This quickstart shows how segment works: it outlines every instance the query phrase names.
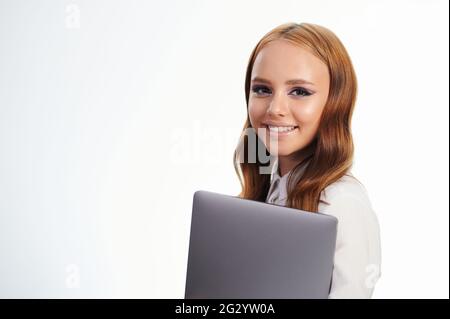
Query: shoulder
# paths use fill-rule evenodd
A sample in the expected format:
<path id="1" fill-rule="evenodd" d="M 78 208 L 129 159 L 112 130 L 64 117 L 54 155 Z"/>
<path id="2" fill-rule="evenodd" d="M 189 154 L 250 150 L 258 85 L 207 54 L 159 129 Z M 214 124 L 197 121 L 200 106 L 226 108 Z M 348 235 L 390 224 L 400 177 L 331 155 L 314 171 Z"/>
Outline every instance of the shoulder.
<path id="1" fill-rule="evenodd" d="M 358 223 L 365 228 L 370 228 L 378 230 L 379 226 L 377 217 L 375 211 L 374 211 L 367 191 L 364 185 L 349 172 L 338 180 L 327 187 L 322 191 L 320 198 L 322 201 L 319 205 L 319 212 L 337 217 L 341 224 L 345 222 L 354 226 Z"/>
<path id="2" fill-rule="evenodd" d="M 325 202 L 322 206 L 323 208 L 337 202 L 348 200 L 354 200 L 363 205 L 368 205 L 371 209 L 371 204 L 368 193 L 364 185 L 349 172 L 333 183 L 328 186 L 323 190 L 321 194 L 320 199 Z"/>

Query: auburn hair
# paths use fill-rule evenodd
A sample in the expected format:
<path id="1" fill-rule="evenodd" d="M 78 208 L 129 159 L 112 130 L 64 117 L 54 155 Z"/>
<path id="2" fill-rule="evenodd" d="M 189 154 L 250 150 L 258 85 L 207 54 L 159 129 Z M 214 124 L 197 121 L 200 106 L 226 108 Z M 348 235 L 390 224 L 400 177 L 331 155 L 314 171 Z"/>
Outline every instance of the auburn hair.
<path id="1" fill-rule="evenodd" d="M 252 129 L 248 112 L 251 76 L 254 62 L 257 55 L 265 45 L 275 40 L 284 39 L 295 45 L 305 48 L 325 63 L 328 68 L 330 78 L 328 98 L 322 112 L 318 129 L 316 136 L 308 147 L 312 148 L 312 154 L 305 159 L 309 162 L 300 178 L 298 172 L 304 162 L 299 163 L 293 169 L 288 181 L 288 194 L 286 206 L 317 213 L 322 191 L 329 185 L 346 175 L 352 165 L 353 160 L 354 146 L 351 131 L 351 120 L 357 93 L 357 80 L 351 60 L 344 46 L 335 34 L 325 27 L 308 23 L 286 23 L 275 28 L 263 36 L 251 53 L 246 71 L 245 84 L 245 92 L 247 111 L 247 117 L 237 146 L 234 152 L 234 167 L 242 188 L 239 197 L 241 198 L 265 202 L 270 185 L 270 174 L 260 174 L 260 167 L 265 166 L 256 155 L 256 162 L 248 160 L 248 156 L 241 154 L 240 150 L 248 150 L 248 137 L 245 133 L 248 129 Z M 268 155 L 267 149 L 258 137 L 257 148 L 263 147 Z"/>

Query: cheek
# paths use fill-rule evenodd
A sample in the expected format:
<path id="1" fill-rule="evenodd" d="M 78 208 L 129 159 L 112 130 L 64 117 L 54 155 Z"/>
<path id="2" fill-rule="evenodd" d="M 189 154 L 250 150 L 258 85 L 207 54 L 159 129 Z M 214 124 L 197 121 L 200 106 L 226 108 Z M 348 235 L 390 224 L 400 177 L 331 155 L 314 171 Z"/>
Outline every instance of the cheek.
<path id="1" fill-rule="evenodd" d="M 261 121 L 265 114 L 265 109 L 263 105 L 258 105 L 257 103 L 253 103 L 249 100 L 248 112 L 250 120 L 252 127 L 255 127 L 259 125 Z"/>
<path id="2" fill-rule="evenodd" d="M 292 112 L 296 120 L 299 124 L 301 126 L 308 127 L 312 126 L 316 126 L 320 119 L 321 114 L 323 109 L 323 105 L 311 104 L 307 104 L 309 105 L 304 105 L 297 107 Z"/>

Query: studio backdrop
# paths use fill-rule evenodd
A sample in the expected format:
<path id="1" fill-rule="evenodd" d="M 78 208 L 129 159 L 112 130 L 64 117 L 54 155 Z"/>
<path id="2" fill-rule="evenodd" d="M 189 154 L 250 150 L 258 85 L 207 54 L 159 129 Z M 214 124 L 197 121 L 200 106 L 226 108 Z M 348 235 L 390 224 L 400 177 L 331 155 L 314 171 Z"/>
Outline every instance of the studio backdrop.
<path id="1" fill-rule="evenodd" d="M 449 186 L 448 11 L 448 2 L 443 0 L 349 1 L 200 1 L 20 0 L 0 0 L 0 298 L 99 297 L 184 298 L 193 193 L 199 189 L 233 195 L 240 193 L 240 185 L 233 166 L 233 154 L 247 115 L 244 88 L 246 67 L 252 50 L 263 35 L 281 23 L 314 23 L 329 28 L 339 37 L 351 56 L 358 81 L 358 93 L 352 124 L 355 151 L 353 172 L 367 189 L 380 224 L 382 252 L 382 273 L 372 298 L 448 298 L 449 268 Z"/>

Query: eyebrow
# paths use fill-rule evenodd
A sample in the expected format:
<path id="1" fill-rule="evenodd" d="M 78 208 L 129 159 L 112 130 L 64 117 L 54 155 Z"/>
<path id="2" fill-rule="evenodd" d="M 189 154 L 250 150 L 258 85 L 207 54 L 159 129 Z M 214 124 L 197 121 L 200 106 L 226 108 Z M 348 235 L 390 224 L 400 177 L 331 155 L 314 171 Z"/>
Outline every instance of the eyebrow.
<path id="1" fill-rule="evenodd" d="M 284 83 L 288 85 L 299 84 L 307 84 L 314 85 L 314 83 L 307 81 L 303 79 L 292 79 L 287 81 Z M 269 84 L 272 83 L 268 80 L 263 78 L 257 77 L 256 77 L 252 79 L 252 82 L 260 82 Z"/>

